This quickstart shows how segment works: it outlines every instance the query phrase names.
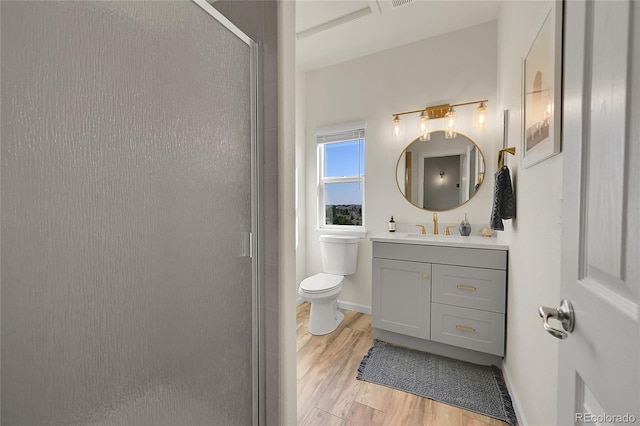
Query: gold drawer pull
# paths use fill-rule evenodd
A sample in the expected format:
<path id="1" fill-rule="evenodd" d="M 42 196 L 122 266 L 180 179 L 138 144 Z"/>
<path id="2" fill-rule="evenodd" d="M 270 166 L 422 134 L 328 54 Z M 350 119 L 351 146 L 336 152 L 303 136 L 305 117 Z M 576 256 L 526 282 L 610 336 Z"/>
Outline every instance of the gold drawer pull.
<path id="1" fill-rule="evenodd" d="M 458 286 L 457 284 L 457 288 L 463 290 L 468 291 L 472 291 L 470 292 L 476 291 L 476 287 L 464 285 L 459 284 Z"/>
<path id="2" fill-rule="evenodd" d="M 429 277 L 430 276 L 426 273 L 423 273 L 422 276 L 423 279 L 428 279 Z"/>
<path id="3" fill-rule="evenodd" d="M 476 331 L 475 330 L 474 328 L 465 326 L 458 325 L 457 324 L 456 329 L 463 331 L 472 333 Z"/>

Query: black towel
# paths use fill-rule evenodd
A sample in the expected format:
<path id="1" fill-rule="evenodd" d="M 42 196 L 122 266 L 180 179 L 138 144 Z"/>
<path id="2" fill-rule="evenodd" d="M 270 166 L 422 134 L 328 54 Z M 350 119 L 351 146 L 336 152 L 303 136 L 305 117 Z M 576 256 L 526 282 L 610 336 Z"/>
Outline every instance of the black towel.
<path id="1" fill-rule="evenodd" d="M 515 215 L 515 203 L 509 170 L 507 166 L 503 166 L 495 174 L 494 200 L 491 215 L 490 225 L 491 229 L 503 231 L 504 230 L 503 219 L 512 219 Z"/>

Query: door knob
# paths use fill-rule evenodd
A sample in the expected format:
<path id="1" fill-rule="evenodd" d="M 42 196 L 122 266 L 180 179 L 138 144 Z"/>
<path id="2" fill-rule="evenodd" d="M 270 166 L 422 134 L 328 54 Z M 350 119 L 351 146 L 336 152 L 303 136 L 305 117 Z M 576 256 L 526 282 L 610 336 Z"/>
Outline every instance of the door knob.
<path id="1" fill-rule="evenodd" d="M 568 338 L 568 333 L 572 332 L 574 328 L 575 316 L 572 304 L 568 299 L 563 299 L 558 309 L 541 306 L 540 305 L 538 311 L 543 320 L 543 327 L 548 333 L 557 338 L 562 340 Z M 551 318 L 560 321 L 564 330 L 564 331 L 553 328 L 549 324 L 549 320 Z"/>

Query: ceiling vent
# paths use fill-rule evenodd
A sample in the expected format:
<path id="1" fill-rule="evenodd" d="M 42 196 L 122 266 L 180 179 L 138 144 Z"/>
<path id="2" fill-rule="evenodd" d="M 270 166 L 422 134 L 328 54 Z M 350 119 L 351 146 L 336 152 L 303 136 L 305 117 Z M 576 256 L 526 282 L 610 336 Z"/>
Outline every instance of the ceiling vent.
<path id="1" fill-rule="evenodd" d="M 357 19 L 367 15 L 372 14 L 372 9 L 368 6 L 363 8 L 331 20 L 318 25 L 300 32 L 296 33 L 297 40 L 302 39 L 329 29 L 346 23 Z M 410 0 L 401 0 L 404 1 L 412 1 Z"/>
<path id="2" fill-rule="evenodd" d="M 394 8 L 399 7 L 412 2 L 414 0 L 393 0 L 391 1 L 393 9 Z"/>

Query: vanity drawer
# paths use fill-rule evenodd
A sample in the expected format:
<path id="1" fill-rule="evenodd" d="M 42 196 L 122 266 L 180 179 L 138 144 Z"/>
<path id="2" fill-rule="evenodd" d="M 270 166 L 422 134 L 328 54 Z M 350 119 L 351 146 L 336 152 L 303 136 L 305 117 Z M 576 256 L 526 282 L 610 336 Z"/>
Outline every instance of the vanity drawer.
<path id="1" fill-rule="evenodd" d="M 431 340 L 499 356 L 504 356 L 505 322 L 504 314 L 471 309 L 434 303 L 431 304 Z"/>
<path id="2" fill-rule="evenodd" d="M 433 264 L 432 269 L 432 301 L 434 302 L 457 306 L 478 309 L 500 313 L 505 313 L 506 293 L 506 271 L 499 270 L 467 267 Z"/>

